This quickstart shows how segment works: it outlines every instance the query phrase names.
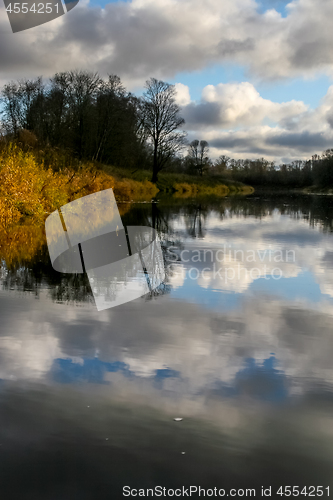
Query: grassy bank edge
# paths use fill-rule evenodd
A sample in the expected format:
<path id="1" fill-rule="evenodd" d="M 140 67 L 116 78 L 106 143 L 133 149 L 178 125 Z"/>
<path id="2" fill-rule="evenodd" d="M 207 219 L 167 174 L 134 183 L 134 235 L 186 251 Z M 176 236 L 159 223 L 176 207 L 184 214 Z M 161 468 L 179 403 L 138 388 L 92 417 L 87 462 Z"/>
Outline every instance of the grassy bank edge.
<path id="1" fill-rule="evenodd" d="M 312 186 L 305 188 L 301 191 L 306 194 L 323 195 L 333 195 L 333 188 L 313 186 Z"/>
<path id="2" fill-rule="evenodd" d="M 160 172 L 156 187 L 160 193 L 173 195 L 179 197 L 192 197 L 208 195 L 223 196 L 236 194 L 241 195 L 246 195 L 254 192 L 254 188 L 237 181 L 231 181 L 222 176 L 196 176 L 179 173 Z M 126 179 L 130 179 L 139 182 L 148 182 L 151 177 L 151 172 L 147 170 L 136 170 L 132 172 L 115 167 L 102 165 L 103 170 L 113 176 L 116 180 L 120 181 Z"/>

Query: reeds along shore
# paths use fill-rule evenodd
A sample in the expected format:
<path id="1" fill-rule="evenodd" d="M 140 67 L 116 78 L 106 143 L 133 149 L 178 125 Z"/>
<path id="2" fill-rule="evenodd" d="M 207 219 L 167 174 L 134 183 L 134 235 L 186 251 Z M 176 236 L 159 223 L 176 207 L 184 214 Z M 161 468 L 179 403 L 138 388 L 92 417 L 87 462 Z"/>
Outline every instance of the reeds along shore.
<path id="1" fill-rule="evenodd" d="M 199 196 L 216 196 L 221 197 L 226 196 L 230 194 L 235 194 L 244 195 L 253 193 L 254 189 L 250 186 L 242 185 L 236 185 L 238 186 L 220 184 L 213 186 L 197 184 L 187 183 L 174 183 L 175 192 L 174 196 L 178 198 L 187 198 Z"/>

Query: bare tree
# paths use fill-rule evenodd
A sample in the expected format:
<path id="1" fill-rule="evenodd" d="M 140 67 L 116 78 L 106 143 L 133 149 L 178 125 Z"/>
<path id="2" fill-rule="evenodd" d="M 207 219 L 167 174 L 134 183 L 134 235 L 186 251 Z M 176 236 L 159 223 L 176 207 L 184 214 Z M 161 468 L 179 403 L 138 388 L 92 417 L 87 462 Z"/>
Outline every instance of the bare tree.
<path id="1" fill-rule="evenodd" d="M 2 109 L 1 114 L 3 118 L 4 127 L 7 132 L 17 134 L 20 129 L 30 129 L 34 128 L 36 119 L 34 120 L 32 116 L 31 110 L 37 99 L 41 97 L 44 93 L 44 87 L 41 76 L 34 80 L 20 80 L 17 82 L 11 82 L 5 85 L 1 90 L 0 101 L 2 105 Z M 35 118 L 36 114 L 35 112 L 34 117 Z"/>
<path id="2" fill-rule="evenodd" d="M 208 155 L 209 149 L 209 145 L 207 141 L 203 140 L 199 141 L 200 140 L 193 140 L 189 146 L 189 156 L 197 173 L 201 176 L 203 176 L 204 171 L 207 170 L 209 163 L 209 159 Z"/>
<path id="3" fill-rule="evenodd" d="M 156 183 L 158 179 L 158 173 L 166 166 L 170 159 L 184 148 L 186 132 L 178 130 L 185 123 L 184 119 L 180 116 L 180 108 L 175 101 L 175 97 L 176 91 L 175 86 L 151 77 L 146 83 L 145 88 L 147 89 L 141 101 L 142 132 L 152 148 L 153 156 L 153 169 L 152 182 Z"/>
<path id="4" fill-rule="evenodd" d="M 98 74 L 87 71 L 81 71 L 75 70 L 55 74 L 51 79 L 51 93 L 56 95 L 60 105 L 59 109 L 63 117 L 63 125 L 65 125 L 67 130 L 67 134 L 71 135 L 75 153 L 81 158 L 84 154 L 85 145 L 90 137 L 86 124 L 91 122 L 91 116 L 93 105 L 95 104 L 98 93 L 103 83 Z"/>
<path id="5" fill-rule="evenodd" d="M 230 164 L 230 160 L 231 160 L 228 156 L 224 155 L 222 155 L 215 161 L 214 166 L 214 172 L 217 174 L 224 174 L 228 168 Z"/>

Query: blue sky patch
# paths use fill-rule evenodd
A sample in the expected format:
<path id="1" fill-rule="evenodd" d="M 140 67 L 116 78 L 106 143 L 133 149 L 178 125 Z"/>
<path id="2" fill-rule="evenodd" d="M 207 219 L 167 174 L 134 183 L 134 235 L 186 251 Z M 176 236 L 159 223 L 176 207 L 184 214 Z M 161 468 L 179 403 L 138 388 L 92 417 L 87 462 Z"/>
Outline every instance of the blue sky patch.
<path id="1" fill-rule="evenodd" d="M 286 300 L 298 300 L 302 299 L 314 303 L 320 302 L 324 297 L 333 301 L 329 296 L 322 294 L 319 284 L 315 280 L 314 275 L 310 272 L 304 272 L 295 277 L 287 278 L 283 278 L 276 280 L 272 278 L 265 280 L 264 278 L 260 278 L 252 282 L 249 288 L 249 290 L 255 294 L 258 292 L 278 296 Z"/>
<path id="2" fill-rule="evenodd" d="M 117 361 L 109 363 L 101 361 L 97 358 L 83 360 L 83 364 L 73 362 L 71 359 L 63 359 L 59 358 L 54 360 L 51 370 L 51 376 L 53 380 L 59 383 L 64 383 L 85 382 L 103 384 L 108 382 L 104 380 L 106 372 L 122 372 L 125 374 L 130 374 L 129 368 L 125 363 Z"/>
<path id="3" fill-rule="evenodd" d="M 63 359 L 59 358 L 54 360 L 52 367 L 50 371 L 52 379 L 57 382 L 66 384 L 71 383 L 84 382 L 102 384 L 110 383 L 104 379 L 107 372 L 112 373 L 119 372 L 126 376 L 134 377 L 134 373 L 130 370 L 128 365 L 121 361 L 105 362 L 97 358 L 90 359 L 84 358 L 82 363 L 78 363 L 74 362 L 70 359 Z M 167 368 L 162 368 L 156 370 L 152 378 L 157 383 L 162 384 L 165 379 L 172 378 L 179 378 L 180 374 L 178 371 Z"/>
<path id="4" fill-rule="evenodd" d="M 221 395 L 227 397 L 245 396 L 269 402 L 277 403 L 285 400 L 288 396 L 288 386 L 286 374 L 276 368 L 276 358 L 272 355 L 261 364 L 251 357 L 244 360 L 244 367 L 236 375 L 232 384 L 228 385 L 221 383 L 217 384 L 215 391 Z"/>

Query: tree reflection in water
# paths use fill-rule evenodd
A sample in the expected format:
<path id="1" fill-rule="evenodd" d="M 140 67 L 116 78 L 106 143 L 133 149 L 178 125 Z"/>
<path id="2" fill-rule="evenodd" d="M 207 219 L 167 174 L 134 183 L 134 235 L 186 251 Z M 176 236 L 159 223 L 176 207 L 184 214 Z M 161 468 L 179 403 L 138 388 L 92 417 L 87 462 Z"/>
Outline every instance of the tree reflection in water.
<path id="1" fill-rule="evenodd" d="M 134 203 L 122 217 L 124 225 L 137 225 L 153 227 L 157 231 L 161 242 L 167 279 L 169 273 L 167 248 L 174 245 L 181 249 L 183 238 L 196 238 L 200 239 L 205 238 L 207 218 L 211 212 L 222 221 L 226 218 L 236 217 L 241 218 L 254 217 L 260 219 L 271 215 L 276 212 L 282 215 L 308 222 L 311 227 L 318 227 L 325 233 L 333 232 L 333 200 L 331 196 L 319 196 L 290 193 L 256 193 L 246 197 L 233 197 L 218 199 L 204 199 L 184 200 L 177 198 L 161 198 L 150 203 Z M 0 281 L 3 289 L 10 289 L 33 293 L 38 297 L 40 289 L 47 289 L 53 301 L 66 302 L 94 302 L 93 296 L 86 274 L 60 274 L 52 268 L 46 244 L 44 227 L 31 225 L 26 223 L 10 229 L 0 231 Z M 170 289 L 166 279 L 159 287 L 149 293 L 145 298 L 150 299 L 163 294 L 169 293 Z M 179 230 L 176 223 L 180 219 L 184 220 L 184 229 Z"/>

